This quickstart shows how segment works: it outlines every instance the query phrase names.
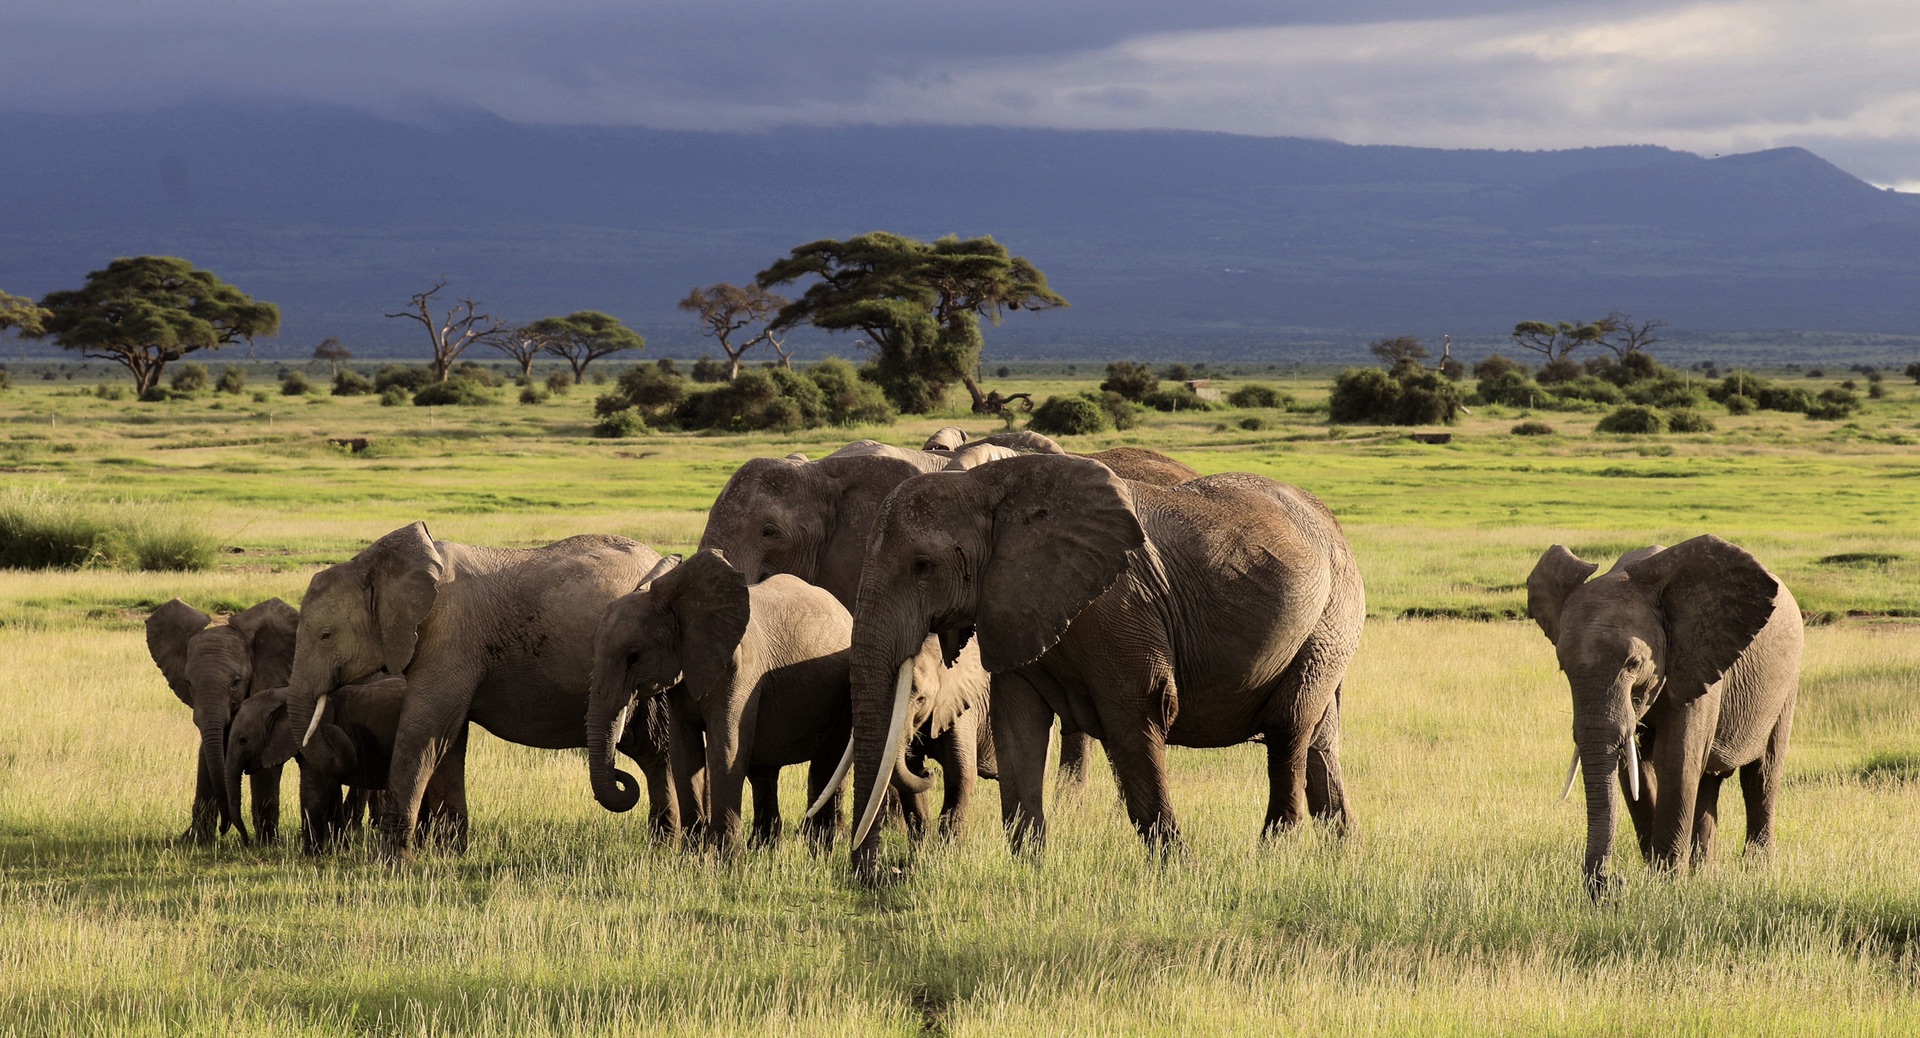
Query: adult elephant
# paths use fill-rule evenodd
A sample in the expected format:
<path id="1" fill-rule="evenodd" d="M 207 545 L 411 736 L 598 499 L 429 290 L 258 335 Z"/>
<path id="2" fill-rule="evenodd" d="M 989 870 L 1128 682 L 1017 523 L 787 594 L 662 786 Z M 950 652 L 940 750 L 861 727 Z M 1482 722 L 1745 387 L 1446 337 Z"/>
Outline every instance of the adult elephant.
<path id="1" fill-rule="evenodd" d="M 871 876 L 878 861 L 875 784 L 895 769 L 907 678 L 926 632 L 934 632 L 949 660 L 975 642 L 993 679 L 994 738 L 1000 773 L 1003 819 L 1014 847 L 1044 839 L 1043 779 L 1050 726 L 1057 714 L 1102 740 L 1117 774 L 1130 818 L 1150 844 L 1180 840 L 1166 776 L 1165 745 L 1227 746 L 1263 735 L 1268 743 L 1270 796 L 1264 831 L 1274 833 L 1309 815 L 1309 751 L 1317 747 L 1325 764 L 1312 810 L 1344 831 L 1350 820 L 1337 752 L 1337 700 L 1365 618 L 1362 581 L 1338 522 L 1312 494 L 1259 476 L 1229 472 L 1166 488 L 1127 480 L 1090 459 L 1037 455 L 993 462 L 968 471 L 917 476 L 902 482 L 886 501 L 869 541 L 854 613 L 853 684 L 856 800 L 855 866 Z"/>
<path id="2" fill-rule="evenodd" d="M 224 754 L 232 716 L 249 696 L 286 683 L 294 657 L 298 611 L 278 598 L 269 599 L 217 623 L 207 614 L 176 598 L 154 610 L 145 623 L 149 653 L 177 697 L 192 709 L 201 740 L 197 758 L 197 777 L 189 827 L 181 838 L 205 844 L 230 827 L 238 829 L 243 839 L 249 838 L 241 819 L 238 775 L 229 777 Z M 280 768 L 256 774 L 252 780 L 254 828 L 263 841 L 278 839 Z"/>
<path id="3" fill-rule="evenodd" d="M 290 722 L 305 743 L 312 738 L 324 697 L 344 685 L 364 682 L 380 671 L 406 678 L 408 687 L 394 739 L 381 836 L 384 853 L 397 857 L 411 844 L 427 779 L 432 775 L 462 789 L 466 724 L 470 721 L 511 742 L 542 748 L 582 748 L 596 624 L 607 605 L 633 589 L 661 558 L 641 543 L 616 536 L 581 535 L 533 549 L 511 550 L 435 541 L 418 521 L 377 540 L 352 559 L 314 575 L 303 604 L 287 702 Z M 664 835 L 676 829 L 675 806 L 667 788 L 663 717 L 651 713 L 647 722 L 630 725 L 619 747 L 637 762 L 648 780 L 654 832 Z M 451 817 L 456 844 L 464 845 L 464 814 Z"/>
<path id="4" fill-rule="evenodd" d="M 1796 699 L 1804 634 L 1801 615 L 1791 592 L 1750 553 L 1717 537 L 1705 534 L 1670 548 L 1655 545 L 1623 555 L 1600 579 L 1587 581 L 1597 567 L 1558 544 L 1546 551 L 1528 578 L 1528 612 L 1552 643 L 1572 691 L 1575 764 L 1584 774 L 1588 836 L 1582 871 L 1589 894 L 1599 899 L 1621 884 L 1607 873 L 1618 819 L 1609 779 L 1618 774 L 1643 857 L 1656 868 L 1676 869 L 1685 854 L 1694 865 L 1709 859 L 1715 842 L 1718 794 L 1724 777 L 1738 769 L 1747 813 L 1747 851 L 1764 852 L 1772 843 L 1773 819 Z"/>

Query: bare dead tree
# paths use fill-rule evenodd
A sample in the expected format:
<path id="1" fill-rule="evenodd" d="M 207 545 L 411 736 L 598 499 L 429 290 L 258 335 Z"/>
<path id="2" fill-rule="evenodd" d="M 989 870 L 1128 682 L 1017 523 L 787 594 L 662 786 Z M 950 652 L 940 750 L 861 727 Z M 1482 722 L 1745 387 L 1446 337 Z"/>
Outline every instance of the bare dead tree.
<path id="1" fill-rule="evenodd" d="M 336 337 L 326 337 L 313 349 L 313 358 L 328 363 L 330 367 L 330 377 L 338 378 L 340 365 L 350 359 L 354 354 Z"/>
<path id="2" fill-rule="evenodd" d="M 1653 344 L 1660 341 L 1656 334 L 1658 330 L 1667 326 L 1667 321 L 1656 319 L 1637 322 L 1616 308 L 1597 324 L 1604 326 L 1606 330 L 1604 336 L 1598 340 L 1600 344 L 1613 352 L 1618 359 L 1623 360 L 1628 356 L 1637 352 L 1645 352 Z"/>
<path id="3" fill-rule="evenodd" d="M 790 353 L 774 340 L 773 332 L 765 327 L 736 345 L 731 339 L 753 325 L 767 321 L 790 300 L 769 292 L 756 283 L 743 287 L 723 282 L 704 288 L 695 287 L 678 305 L 681 309 L 696 312 L 704 325 L 703 334 L 715 340 L 727 355 L 730 367 L 728 381 L 738 378 L 741 355 L 762 342 L 772 343 L 790 369 Z"/>
<path id="4" fill-rule="evenodd" d="M 781 358 L 782 367 L 792 370 L 792 350 L 785 348 L 785 339 L 768 333 L 765 338 L 768 343 Z"/>
<path id="5" fill-rule="evenodd" d="M 388 318 L 404 318 L 419 322 L 429 335 L 433 351 L 432 369 L 437 382 L 445 382 L 450 369 L 463 351 L 477 342 L 490 342 L 504 330 L 504 325 L 490 315 L 480 311 L 477 302 L 470 297 L 460 297 L 446 312 L 444 317 L 437 317 L 434 296 L 446 287 L 448 281 L 441 277 L 429 290 L 411 295 L 407 310 L 384 313 Z"/>

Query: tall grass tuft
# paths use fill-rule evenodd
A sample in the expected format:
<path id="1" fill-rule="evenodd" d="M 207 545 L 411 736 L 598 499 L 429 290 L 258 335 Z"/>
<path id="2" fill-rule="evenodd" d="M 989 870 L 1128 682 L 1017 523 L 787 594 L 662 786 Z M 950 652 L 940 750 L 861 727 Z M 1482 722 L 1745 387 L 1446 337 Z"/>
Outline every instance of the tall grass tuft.
<path id="1" fill-rule="evenodd" d="M 22 569 L 76 569 L 99 566 L 148 571 L 202 571 L 214 567 L 219 541 L 184 517 L 162 512 L 153 504 L 126 502 L 82 502 L 39 488 L 11 488 L 0 494 L 0 567 Z"/>

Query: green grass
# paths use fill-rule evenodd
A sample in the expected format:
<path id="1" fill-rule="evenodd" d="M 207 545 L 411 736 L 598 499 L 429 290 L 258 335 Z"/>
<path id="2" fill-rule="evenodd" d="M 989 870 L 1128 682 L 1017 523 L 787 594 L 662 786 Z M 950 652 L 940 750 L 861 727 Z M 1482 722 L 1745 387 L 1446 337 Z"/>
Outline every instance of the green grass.
<path id="1" fill-rule="evenodd" d="M 970 832 L 911 860 L 909 883 L 873 891 L 849 883 L 843 853 L 818 861 L 794 844 L 727 862 L 649 847 L 636 817 L 606 814 L 591 800 L 581 755 L 513 747 L 478 732 L 470 755 L 475 842 L 464 858 L 429 854 L 403 870 L 370 865 L 360 849 L 311 863 L 289 848 L 176 847 L 192 789 L 193 726 L 146 656 L 138 624 L 172 596 L 226 611 L 275 595 L 297 602 L 309 574 L 407 521 L 426 518 L 439 538 L 524 546 L 587 530 L 630 534 L 669 551 L 693 545 L 714 492 L 744 458 L 801 450 L 817 456 L 860 434 L 912 445 L 949 422 L 983 434 L 1000 423 L 956 414 L 788 438 L 655 433 L 614 443 L 590 437 L 592 392 L 494 409 L 380 408 L 375 399 L 106 401 L 58 383 L 17 385 L 0 397 L 9 488 L 103 511 L 124 500 L 155 501 L 223 549 L 203 572 L 0 570 L 0 1033 L 269 1034 L 1644 1034 L 1912 1033 L 1920 1016 L 1913 969 L 1920 930 L 1920 813 L 1912 810 L 1920 744 L 1920 637 L 1892 616 L 1920 615 L 1920 464 L 1894 439 L 1920 431 L 1920 398 L 1904 384 L 1845 424 L 1769 414 L 1720 418 L 1717 432 L 1627 440 L 1593 435 L 1595 415 L 1551 413 L 1555 437 L 1512 437 L 1522 411 L 1480 408 L 1445 446 L 1416 446 L 1391 429 L 1329 430 L 1316 414 L 1270 410 L 1148 416 L 1141 428 L 1068 443 L 1075 450 L 1133 443 L 1167 450 L 1204 471 L 1259 471 L 1314 490 L 1341 516 L 1367 579 L 1371 622 L 1345 689 L 1344 757 L 1360 830 L 1345 842 L 1313 829 L 1261 844 L 1265 762 L 1260 747 L 1171 752 L 1174 794 L 1190 851 L 1162 864 L 1142 853 L 1101 768 L 1084 790 L 1053 799 L 1053 842 L 1042 859 L 1011 859 L 996 828 L 997 789 L 984 783 Z M 1595 909 L 1578 884 L 1583 811 L 1556 798 L 1570 743 L 1568 694 L 1545 638 L 1518 614 L 1532 562 L 1554 542 L 1605 565 L 1622 550 L 1712 531 L 1754 549 L 1826 623 L 1813 627 L 1773 859 L 1743 861 L 1738 789 L 1723 794 L 1721 857 L 1696 876 L 1650 878 L 1623 840 L 1614 865 L 1630 884 L 1619 901 Z M 1258 376 L 1311 408 L 1325 382 Z M 1013 380 L 1001 389 L 1076 392 L 1089 382 Z M 352 456 L 325 440 L 367 435 L 374 449 Z M 783 797 L 790 822 L 802 808 L 797 776 Z"/>

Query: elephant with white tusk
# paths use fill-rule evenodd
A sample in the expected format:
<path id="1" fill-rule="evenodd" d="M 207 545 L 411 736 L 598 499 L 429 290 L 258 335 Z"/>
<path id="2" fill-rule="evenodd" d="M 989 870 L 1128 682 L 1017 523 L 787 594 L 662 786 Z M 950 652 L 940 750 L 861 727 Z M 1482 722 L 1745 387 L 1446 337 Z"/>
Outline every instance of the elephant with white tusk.
<path id="1" fill-rule="evenodd" d="M 1621 885 L 1608 869 L 1618 818 L 1610 780 L 1617 773 L 1644 859 L 1664 871 L 1707 861 L 1715 843 L 1719 788 L 1725 777 L 1738 769 L 1746 808 L 1748 853 L 1763 853 L 1770 847 L 1776 802 L 1796 699 L 1804 634 L 1798 605 L 1789 590 L 1748 552 L 1715 536 L 1702 535 L 1670 548 L 1651 546 L 1624 555 L 1600 579 L 1587 580 L 1597 567 L 1557 544 L 1545 552 L 1528 579 L 1528 612 L 1554 644 L 1560 668 L 1567 675 L 1573 698 L 1574 767 L 1584 773 L 1588 841 L 1582 870 L 1589 894 L 1599 900 Z M 1564 798 L 1575 779 L 1570 769 Z"/>

